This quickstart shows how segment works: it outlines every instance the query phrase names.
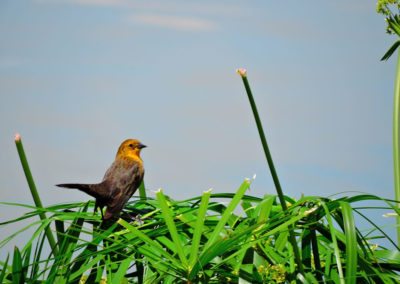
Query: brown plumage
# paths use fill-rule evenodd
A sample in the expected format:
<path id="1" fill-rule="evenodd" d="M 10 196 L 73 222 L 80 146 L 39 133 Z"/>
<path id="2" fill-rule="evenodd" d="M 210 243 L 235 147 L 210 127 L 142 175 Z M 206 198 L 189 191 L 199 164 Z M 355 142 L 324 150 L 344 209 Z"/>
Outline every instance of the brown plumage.
<path id="1" fill-rule="evenodd" d="M 139 140 L 133 139 L 126 139 L 119 147 L 115 160 L 106 172 L 102 182 L 95 184 L 80 184 L 76 183 L 60 184 L 56 186 L 67 188 L 72 188 L 80 190 L 88 194 L 96 199 L 95 210 L 100 207 L 101 213 L 105 205 L 107 208 L 105 214 L 103 217 L 104 220 L 109 220 L 119 216 L 119 214 L 127 202 L 141 184 L 144 176 L 144 171 L 143 162 L 140 156 L 141 149 L 145 147 Z"/>

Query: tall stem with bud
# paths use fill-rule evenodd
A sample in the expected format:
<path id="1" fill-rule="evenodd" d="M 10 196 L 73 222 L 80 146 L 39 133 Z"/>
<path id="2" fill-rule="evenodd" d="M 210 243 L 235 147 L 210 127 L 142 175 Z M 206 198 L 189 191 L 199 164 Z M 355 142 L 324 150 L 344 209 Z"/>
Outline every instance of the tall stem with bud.
<path id="1" fill-rule="evenodd" d="M 16 146 L 23 169 L 25 174 L 28 185 L 35 204 L 38 209 L 43 209 L 43 206 L 30 170 L 30 169 L 25 153 L 20 135 L 16 133 L 15 138 L 15 142 Z M 49 243 L 55 256 L 59 252 L 53 235 L 50 229 L 50 226 L 46 226 L 45 233 Z M 43 221 L 47 219 L 46 214 L 42 211 L 39 215 L 40 219 Z"/>
<path id="2" fill-rule="evenodd" d="M 254 98 L 251 91 L 249 83 L 247 79 L 247 71 L 242 68 L 236 70 L 241 77 L 243 81 L 253 113 L 265 155 L 270 172 L 273 179 L 279 200 L 282 207 L 283 211 L 287 211 L 287 207 L 285 199 L 278 176 L 273 162 L 272 156 L 269 149 L 260 118 L 258 112 Z M 296 263 L 300 272 L 304 273 L 303 267 L 298 246 L 297 245 L 295 234 L 293 226 L 289 226 L 289 240 L 293 248 Z"/>

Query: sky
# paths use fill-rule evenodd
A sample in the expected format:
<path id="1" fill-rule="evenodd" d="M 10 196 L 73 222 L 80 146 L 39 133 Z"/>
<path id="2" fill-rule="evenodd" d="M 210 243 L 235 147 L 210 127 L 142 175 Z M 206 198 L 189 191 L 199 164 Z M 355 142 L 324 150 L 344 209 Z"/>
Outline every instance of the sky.
<path id="1" fill-rule="evenodd" d="M 332 196 L 339 193 L 365 192 L 389 198 L 393 198 L 392 147 L 392 109 L 395 63 L 393 58 L 386 62 L 379 60 L 396 39 L 386 34 L 384 18 L 375 12 L 375 1 L 187 1 L 75 0 L 32 0 L 18 1 L 2 0 L 0 6 L 0 157 L 1 201 L 33 204 L 14 145 L 14 133 L 20 133 L 36 184 L 45 205 L 91 199 L 82 192 L 57 188 L 55 184 L 73 182 L 90 183 L 99 182 L 113 160 L 120 143 L 127 138 L 137 138 L 148 146 L 142 153 L 146 171 L 145 181 L 149 197 L 160 188 L 174 199 L 183 199 L 200 195 L 211 187 L 214 192 L 235 192 L 244 178 L 257 175 L 249 194 L 259 196 L 275 193 L 250 107 L 241 79 L 234 71 L 240 67 L 247 68 L 249 79 L 284 193 L 294 198 L 304 195 Z M 14 207 L 0 206 L 0 220 L 19 216 Z"/>

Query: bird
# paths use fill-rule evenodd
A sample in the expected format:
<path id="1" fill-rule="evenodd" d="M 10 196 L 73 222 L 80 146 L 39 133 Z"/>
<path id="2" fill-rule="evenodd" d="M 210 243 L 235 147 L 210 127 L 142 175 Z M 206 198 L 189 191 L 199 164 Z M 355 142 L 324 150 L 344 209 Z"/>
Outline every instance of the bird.
<path id="1" fill-rule="evenodd" d="M 102 216 L 102 221 L 113 220 L 118 217 L 127 202 L 136 191 L 142 182 L 144 177 L 144 167 L 142 159 L 140 155 L 142 148 L 148 147 L 136 139 L 126 139 L 119 147 L 114 161 L 106 172 L 103 179 L 100 183 L 92 184 L 71 183 L 57 184 L 58 187 L 77 189 L 86 193 L 95 198 L 95 213 L 98 207 L 99 208 Z M 103 216 L 103 210 L 105 206 L 106 208 L 105 214 Z"/>

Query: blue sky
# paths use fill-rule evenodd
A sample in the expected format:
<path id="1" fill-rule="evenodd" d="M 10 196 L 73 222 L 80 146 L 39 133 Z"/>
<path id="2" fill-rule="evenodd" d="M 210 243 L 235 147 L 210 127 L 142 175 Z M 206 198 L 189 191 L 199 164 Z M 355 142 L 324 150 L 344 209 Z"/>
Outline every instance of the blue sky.
<path id="1" fill-rule="evenodd" d="M 275 192 L 265 161 L 253 118 L 241 80 L 234 70 L 239 67 L 246 67 L 284 192 L 297 199 L 301 194 L 326 196 L 345 191 L 361 191 L 388 197 L 393 196 L 391 147 L 394 59 L 384 63 L 378 61 L 395 39 L 385 34 L 385 20 L 375 12 L 375 1 L 158 1 L 100 0 L 42 0 L 10 1 L 0 1 L 0 146 L 2 150 L 0 159 L 1 200 L 29 204 L 31 200 L 15 149 L 13 138 L 16 132 L 20 132 L 44 204 L 50 204 L 90 199 L 82 193 L 57 189 L 53 184 L 69 182 L 96 182 L 101 180 L 119 145 L 126 138 L 138 138 L 149 147 L 142 151 L 146 169 L 145 179 L 150 197 L 159 187 L 175 199 L 197 196 L 211 187 L 216 192 L 234 192 L 245 177 L 257 176 L 250 193 L 259 196 Z M 0 208 L 1 216 L 16 216 L 7 208 Z"/>

